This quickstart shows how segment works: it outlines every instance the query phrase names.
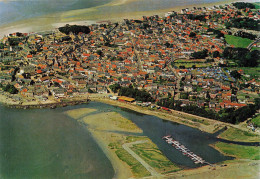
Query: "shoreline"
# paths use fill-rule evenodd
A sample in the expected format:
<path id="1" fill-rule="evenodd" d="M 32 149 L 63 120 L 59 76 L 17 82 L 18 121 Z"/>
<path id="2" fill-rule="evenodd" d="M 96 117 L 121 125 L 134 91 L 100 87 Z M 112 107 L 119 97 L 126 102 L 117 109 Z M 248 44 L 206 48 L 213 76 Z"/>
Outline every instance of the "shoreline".
<path id="1" fill-rule="evenodd" d="M 212 2 L 201 4 L 192 4 L 177 6 L 175 7 L 144 11 L 128 12 L 121 12 L 117 13 L 117 12 L 112 13 L 106 12 L 100 12 L 100 9 L 107 7 L 113 7 L 117 6 L 119 7 L 139 0 L 126 0 L 122 3 L 120 0 L 116 0 L 106 4 L 90 8 L 74 10 L 49 14 L 43 16 L 31 18 L 9 23 L 8 24 L 0 25 L 0 32 L 1 30 L 0 38 L 11 33 L 18 32 L 26 33 L 46 31 L 53 30 L 57 29 L 57 27 L 68 24 L 72 25 L 73 24 L 85 25 L 96 24 L 100 21 L 120 22 L 124 19 L 140 19 L 144 16 L 151 16 L 156 14 L 162 16 L 169 11 L 175 11 L 180 12 L 180 10 L 185 8 L 200 7 L 211 7 L 217 5 L 229 4 L 233 2 L 237 2 L 239 0 L 223 0 L 219 2 Z M 241 0 L 246 1 L 248 0 Z"/>
<path id="2" fill-rule="evenodd" d="M 49 99 L 46 101 L 38 101 L 24 102 L 21 104 L 19 104 L 19 101 L 15 102 L 14 103 L 13 98 L 8 98 L 6 95 L 0 94 L 0 103 L 7 107 L 14 108 L 26 109 L 35 108 L 41 109 L 42 108 L 49 108 L 64 107 L 68 105 L 75 105 L 87 103 L 91 102 L 91 101 L 104 103 L 115 106 L 124 108 L 148 115 L 152 115 L 168 121 L 174 122 L 185 125 L 190 127 L 195 128 L 203 132 L 211 133 L 212 134 L 226 127 L 233 128 L 238 130 L 247 132 L 248 130 L 233 124 L 226 123 L 212 119 L 207 118 L 187 113 L 180 111 L 172 110 L 171 113 L 165 111 L 159 110 L 153 110 L 149 108 L 145 107 L 138 106 L 134 104 L 125 103 L 114 100 L 109 99 L 108 94 L 91 94 L 83 95 L 72 98 L 64 98 L 64 100 Z M 260 142 L 258 141 L 251 141 L 254 142 Z"/>
<path id="3" fill-rule="evenodd" d="M 170 113 L 162 110 L 152 109 L 148 107 L 143 107 L 133 104 L 125 103 L 114 100 L 109 99 L 108 94 L 91 94 L 83 95 L 71 98 L 64 98 L 64 100 L 50 99 L 46 101 L 38 101 L 24 102 L 20 105 L 19 102 L 20 101 L 14 102 L 12 98 L 8 98 L 6 95 L 0 94 L 0 103 L 10 108 L 27 109 L 31 109 L 39 108 L 37 109 L 45 108 L 49 108 L 53 109 L 57 107 L 64 107 L 69 105 L 73 105 L 86 104 L 92 101 L 97 102 L 105 103 L 111 105 L 132 110 L 139 113 L 147 115 L 152 115 L 161 118 L 161 119 L 177 123 L 191 127 L 199 130 L 203 132 L 211 133 L 212 134 L 226 127 L 233 128 L 242 132 L 248 132 L 248 128 L 242 128 L 237 125 L 226 123 L 212 119 L 207 118 L 187 113 L 180 111 L 172 110 Z M 259 142 L 259 140 L 253 140 L 250 142 Z M 244 142 L 243 140 L 239 141 L 236 142 Z M 230 141 L 236 141 L 235 139 Z M 251 133 L 257 135 L 259 134 Z M 218 137 L 221 138 L 223 137 Z"/>
<path id="4" fill-rule="evenodd" d="M 129 166 L 125 163 L 116 155 L 115 150 L 110 148 L 109 144 L 113 138 L 117 140 L 121 138 L 122 140 L 122 136 L 118 136 L 110 131 L 116 130 L 114 124 L 109 123 L 109 125 L 105 125 L 100 122 L 109 116 L 115 118 L 115 122 L 119 119 L 118 115 L 116 118 L 117 113 L 110 112 L 106 112 L 98 114 L 93 114 L 92 116 L 90 113 L 94 110 L 90 108 L 79 108 L 81 109 L 72 110 L 65 113 L 70 114 L 73 110 L 75 116 L 69 115 L 69 116 L 83 124 L 86 128 L 86 129 L 90 131 L 92 136 L 97 142 L 97 143 L 111 162 L 112 165 L 115 172 L 114 178 L 128 178 L 132 176 L 129 172 L 130 170 Z M 236 158 L 234 159 L 221 162 L 216 165 L 212 167 L 207 165 L 196 168 L 183 169 L 179 171 L 176 171 L 161 175 L 161 178 L 167 178 L 172 177 L 176 178 L 191 177 L 195 177 L 199 176 L 199 178 L 206 175 L 210 176 L 220 171 L 223 172 L 222 176 L 225 176 L 229 174 L 229 172 L 236 173 L 231 175 L 238 176 L 242 176 L 246 173 L 237 169 L 237 167 L 242 167 L 240 166 L 246 167 L 252 170 L 252 175 L 255 175 L 257 166 L 254 165 L 254 163 L 260 164 L 260 161 L 248 160 Z M 144 177 L 145 178 L 157 178 L 152 176 Z M 86 113 L 91 115 L 83 117 Z M 141 132 L 140 130 L 135 132 Z M 226 156 L 227 154 L 222 153 Z M 97 120 L 101 120 L 101 121 L 97 121 Z"/>

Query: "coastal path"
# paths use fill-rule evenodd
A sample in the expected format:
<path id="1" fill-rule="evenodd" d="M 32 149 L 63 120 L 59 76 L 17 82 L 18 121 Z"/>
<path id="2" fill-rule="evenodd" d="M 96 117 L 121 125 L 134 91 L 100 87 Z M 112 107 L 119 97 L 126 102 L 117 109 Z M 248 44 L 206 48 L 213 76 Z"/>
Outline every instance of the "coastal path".
<path id="1" fill-rule="evenodd" d="M 154 176 L 158 177 L 163 176 L 160 173 L 156 172 L 154 168 L 153 168 L 148 164 L 139 156 L 130 148 L 131 146 L 137 144 L 145 143 L 148 141 L 146 140 L 140 140 L 142 141 L 138 141 L 130 143 L 126 143 L 122 145 L 123 148 L 137 160 L 150 172 L 152 176 Z"/>

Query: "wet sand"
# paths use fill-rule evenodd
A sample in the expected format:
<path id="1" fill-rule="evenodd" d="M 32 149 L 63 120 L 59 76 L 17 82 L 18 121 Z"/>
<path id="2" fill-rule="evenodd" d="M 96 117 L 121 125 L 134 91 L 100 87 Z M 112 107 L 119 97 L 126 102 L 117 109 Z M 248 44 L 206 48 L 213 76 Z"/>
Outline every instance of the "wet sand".
<path id="1" fill-rule="evenodd" d="M 115 178 L 124 179 L 132 177 L 133 175 L 130 168 L 126 163 L 119 159 L 113 150 L 108 147 L 109 144 L 115 142 L 119 141 L 123 141 L 125 137 L 123 134 L 118 134 L 110 131 L 117 131 L 137 133 L 142 133 L 142 130 L 140 129 L 133 123 L 129 120 L 123 117 L 119 114 L 114 112 L 110 112 L 102 113 L 91 115 L 91 113 L 95 112 L 95 109 L 83 108 L 81 109 L 73 110 L 66 112 L 66 114 L 84 124 L 86 124 L 88 129 L 91 133 L 93 137 L 97 142 L 107 156 L 111 162 L 115 171 Z"/>
<path id="2" fill-rule="evenodd" d="M 113 112 L 107 112 L 95 114 L 96 110 L 88 108 L 83 108 L 79 109 L 73 110 L 65 112 L 71 117 L 86 125 L 86 126 L 91 133 L 94 138 L 107 156 L 110 160 L 114 168 L 115 172 L 115 178 L 126 178 L 133 177 L 130 167 L 120 160 L 112 149 L 107 146 L 112 142 L 124 141 L 124 135 L 119 133 L 115 133 L 112 131 L 120 131 L 138 133 L 142 134 L 142 130 L 136 126 L 132 122 L 127 119 L 122 117 L 119 113 Z M 222 178 L 234 178 L 238 177 L 243 178 L 255 178 L 258 174 L 260 163 L 260 161 L 241 159 L 237 160 L 225 161 L 226 166 L 222 165 L 217 165 L 213 167 L 208 166 L 204 166 L 199 168 L 193 169 L 187 169 L 179 171 L 166 174 L 159 178 L 207 178 Z M 144 177 L 153 179 L 154 177 Z M 122 122 L 124 123 L 122 127 Z"/>
<path id="3" fill-rule="evenodd" d="M 165 13 L 169 11 L 175 11 L 180 12 L 180 10 L 184 8 L 201 7 L 209 7 L 215 5 L 225 4 L 233 2 L 238 0 L 226 0 L 219 2 L 203 4 L 191 4 L 163 9 L 159 9 L 150 11 L 126 12 L 117 12 L 116 10 L 122 7 L 126 7 L 129 3 L 136 1 L 146 1 L 144 0 L 126 0 L 122 1 L 120 0 L 116 0 L 107 4 L 86 9 L 72 10 L 64 12 L 55 13 L 42 16 L 25 20 L 14 22 L 0 26 L 0 38 L 10 33 L 17 32 L 37 32 L 57 29 L 57 28 L 66 24 L 72 24 L 89 25 L 101 21 L 108 20 L 114 22 L 119 22 L 125 19 L 140 19 L 144 16 L 149 16 L 157 14 L 157 15 L 164 16 Z"/>

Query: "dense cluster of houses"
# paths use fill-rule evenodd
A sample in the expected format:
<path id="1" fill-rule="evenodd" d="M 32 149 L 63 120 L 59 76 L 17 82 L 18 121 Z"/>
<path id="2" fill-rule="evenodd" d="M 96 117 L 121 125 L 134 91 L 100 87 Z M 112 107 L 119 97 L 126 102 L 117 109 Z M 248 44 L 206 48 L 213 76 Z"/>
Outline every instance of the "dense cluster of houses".
<path id="1" fill-rule="evenodd" d="M 25 34 L 15 33 L 5 37 L 0 41 L 5 45 L 0 51 L 0 81 L 1 85 L 12 84 L 19 90 L 19 96 L 26 98 L 36 98 L 40 100 L 46 100 L 50 96 L 57 98 L 66 98 L 89 93 L 108 93 L 108 86 L 117 83 L 125 87 L 131 84 L 136 88 L 146 90 L 157 100 L 167 97 L 174 97 L 186 104 L 192 103 L 201 106 L 208 105 L 210 109 L 218 110 L 229 107 L 240 107 L 246 105 L 250 101 L 239 101 L 236 95 L 231 89 L 235 88 L 240 89 L 236 80 L 230 76 L 230 71 L 220 67 L 219 64 L 225 64 L 226 60 L 218 56 L 213 58 L 211 54 L 205 59 L 194 59 L 191 53 L 207 50 L 209 55 L 216 51 L 221 54 L 227 45 L 223 38 L 218 38 L 209 29 L 224 29 L 223 24 L 231 18 L 238 16 L 238 10 L 229 5 L 222 7 L 183 9 L 181 13 L 171 12 L 167 13 L 165 17 L 160 17 L 156 15 L 149 17 L 144 16 L 141 20 L 126 19 L 120 24 L 107 23 L 103 24 L 94 24 L 89 26 L 91 32 L 87 34 L 71 34 L 67 36 L 57 31 Z M 209 58 L 210 67 L 204 68 L 198 68 L 179 69 L 174 65 L 174 61 L 206 62 Z M 248 90 L 248 93 L 259 93 L 259 87 L 259 81 L 252 81 L 258 88 L 250 89 L 245 88 L 240 90 Z M 197 15 L 204 15 L 206 20 L 202 21 L 188 18 L 190 14 Z M 221 33 L 227 34 L 229 30 L 222 30 Z M 10 40 L 17 44 L 11 46 Z M 195 32 L 195 36 L 190 34 Z"/>

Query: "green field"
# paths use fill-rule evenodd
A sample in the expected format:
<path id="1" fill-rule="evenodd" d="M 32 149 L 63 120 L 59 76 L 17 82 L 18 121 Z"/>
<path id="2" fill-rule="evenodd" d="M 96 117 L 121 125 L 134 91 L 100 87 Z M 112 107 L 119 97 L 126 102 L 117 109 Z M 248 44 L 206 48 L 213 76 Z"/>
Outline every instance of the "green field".
<path id="1" fill-rule="evenodd" d="M 119 158 L 123 161 L 127 163 L 130 166 L 133 173 L 135 177 L 141 177 L 150 176 L 150 172 L 147 171 L 141 163 L 140 163 L 127 152 L 127 151 L 122 148 L 119 149 L 115 151 L 117 152 L 115 152 L 118 157 Z"/>
<path id="2" fill-rule="evenodd" d="M 252 119 L 251 121 L 258 127 L 260 127 L 260 115 L 258 115 L 258 116 Z"/>
<path id="3" fill-rule="evenodd" d="M 136 154 L 137 154 L 144 160 L 152 167 L 158 172 L 164 174 L 162 173 L 167 173 L 174 172 L 180 170 L 180 168 L 179 168 L 172 163 L 172 162 L 167 159 L 157 147 L 156 145 L 149 141 L 146 143 L 133 145 L 131 148 Z"/>
<path id="4" fill-rule="evenodd" d="M 166 158 L 158 148 L 148 137 L 142 136 L 127 136 L 124 141 L 124 143 L 129 143 L 138 141 L 142 140 L 146 140 L 147 142 L 146 143 L 133 145 L 131 148 L 133 151 L 143 159 L 152 167 L 159 173 L 168 173 L 177 171 L 181 170 L 181 169 L 173 164 L 170 160 Z M 122 148 L 122 143 L 120 142 L 115 142 L 108 145 L 110 149 L 114 149 L 116 154 L 120 160 L 121 160 L 127 163 L 130 167 L 134 176 L 139 178 L 143 177 L 150 176 L 150 172 L 147 171 L 142 164 L 138 162 L 135 158 Z"/>
<path id="5" fill-rule="evenodd" d="M 218 150 L 223 153 L 227 155 L 233 156 L 240 159 L 245 159 L 260 160 L 260 156 L 259 147 L 255 146 L 245 146 L 233 144 L 218 142 L 215 145 Z"/>
<path id="6" fill-rule="evenodd" d="M 238 70 L 242 69 L 245 75 L 250 75 L 250 78 L 256 78 L 254 79 L 260 78 L 260 67 L 239 67 L 235 68 L 230 68 L 228 69 L 232 71 L 234 70 Z"/>
<path id="7" fill-rule="evenodd" d="M 195 63 L 197 62 L 193 63 L 187 63 L 183 62 L 185 63 L 178 62 L 178 63 L 173 64 L 179 68 L 181 66 L 185 66 L 185 68 L 192 68 L 193 64 L 194 65 L 198 68 L 202 68 L 211 67 L 212 65 L 212 63 Z"/>
<path id="8" fill-rule="evenodd" d="M 228 44 L 230 45 L 234 45 L 234 47 L 238 47 L 247 48 L 248 45 L 254 41 L 246 38 L 243 38 L 231 35 L 225 35 L 225 39 Z"/>
<path id="9" fill-rule="evenodd" d="M 259 142 L 260 140 L 259 135 L 247 132 L 248 131 L 244 131 L 230 127 L 231 128 L 229 128 L 225 131 L 219 135 L 219 137 L 225 139 L 233 141 L 237 141 L 250 142 L 257 142 L 255 141 Z"/>
<path id="10" fill-rule="evenodd" d="M 257 3 L 252 3 L 255 5 L 255 9 L 260 9 L 260 2 L 255 2 Z"/>

